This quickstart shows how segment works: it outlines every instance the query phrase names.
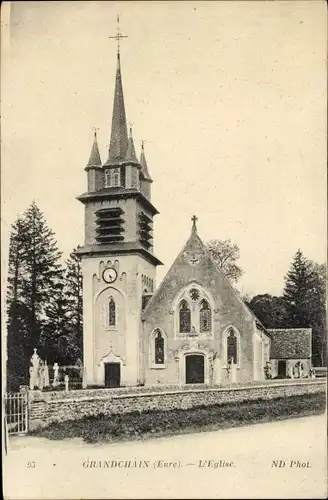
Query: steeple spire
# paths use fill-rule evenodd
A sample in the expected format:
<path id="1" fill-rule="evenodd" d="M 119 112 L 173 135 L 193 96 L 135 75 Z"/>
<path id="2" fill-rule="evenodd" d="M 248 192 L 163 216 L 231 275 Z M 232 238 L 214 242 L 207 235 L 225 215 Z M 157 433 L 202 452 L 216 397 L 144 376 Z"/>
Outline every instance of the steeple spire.
<path id="1" fill-rule="evenodd" d="M 117 56 L 117 64 L 115 88 L 112 121 L 111 136 L 109 150 L 109 156 L 107 164 L 122 161 L 125 157 L 128 145 L 128 139 L 126 117 L 123 92 L 120 58 L 120 40 L 127 37 L 121 34 L 119 27 L 119 15 L 117 19 L 118 24 L 117 31 L 117 35 L 109 37 L 118 41 Z"/>
<path id="2" fill-rule="evenodd" d="M 94 128 L 94 139 L 91 151 L 89 160 L 87 164 L 87 167 L 92 167 L 101 166 L 101 160 L 98 146 L 97 137 L 97 128 Z"/>
<path id="3" fill-rule="evenodd" d="M 132 133 L 132 126 L 130 126 L 129 133 L 128 146 L 126 154 L 125 159 L 126 160 L 132 161 L 138 163 L 138 160 L 135 151 L 134 143 Z"/>
<path id="4" fill-rule="evenodd" d="M 144 147 L 144 141 L 142 141 L 141 150 L 140 160 L 140 164 L 142 168 L 142 172 L 146 180 L 152 181 L 151 177 L 149 173 L 146 159 Z"/>

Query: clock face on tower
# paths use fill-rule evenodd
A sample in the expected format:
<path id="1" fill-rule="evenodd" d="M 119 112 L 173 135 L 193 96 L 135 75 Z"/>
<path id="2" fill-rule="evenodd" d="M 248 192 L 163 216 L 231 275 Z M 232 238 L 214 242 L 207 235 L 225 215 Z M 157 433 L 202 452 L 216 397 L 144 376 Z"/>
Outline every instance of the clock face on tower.
<path id="1" fill-rule="evenodd" d="M 109 268 L 105 268 L 102 274 L 103 280 L 107 283 L 114 283 L 117 278 L 117 272 L 114 268 L 110 267 Z"/>

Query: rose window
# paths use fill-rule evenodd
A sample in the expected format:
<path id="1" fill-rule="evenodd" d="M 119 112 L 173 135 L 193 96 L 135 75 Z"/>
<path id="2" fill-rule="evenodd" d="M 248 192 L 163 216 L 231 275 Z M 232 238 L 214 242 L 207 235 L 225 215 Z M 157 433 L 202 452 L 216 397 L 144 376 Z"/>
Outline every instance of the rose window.
<path id="1" fill-rule="evenodd" d="M 198 300 L 200 295 L 199 296 L 199 291 L 196 289 L 194 288 L 190 290 L 189 294 L 192 301 L 196 301 Z"/>

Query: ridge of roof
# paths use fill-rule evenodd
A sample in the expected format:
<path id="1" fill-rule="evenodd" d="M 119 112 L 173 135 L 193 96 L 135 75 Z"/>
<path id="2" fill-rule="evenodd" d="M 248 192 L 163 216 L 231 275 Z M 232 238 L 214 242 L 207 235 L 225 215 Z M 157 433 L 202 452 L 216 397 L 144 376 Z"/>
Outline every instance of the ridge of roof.
<path id="1" fill-rule="evenodd" d="M 268 331 L 273 332 L 278 332 L 282 333 L 286 332 L 287 333 L 293 331 L 312 331 L 312 328 L 310 327 L 298 327 L 296 328 L 271 328 L 267 329 Z"/>

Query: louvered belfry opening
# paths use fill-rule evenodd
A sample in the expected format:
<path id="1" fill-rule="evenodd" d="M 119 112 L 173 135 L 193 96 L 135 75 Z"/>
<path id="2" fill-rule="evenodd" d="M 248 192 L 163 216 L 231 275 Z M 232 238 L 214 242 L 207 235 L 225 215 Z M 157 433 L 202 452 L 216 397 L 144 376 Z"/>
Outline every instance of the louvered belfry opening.
<path id="1" fill-rule="evenodd" d="M 125 220 L 121 217 L 125 212 L 119 207 L 114 208 L 106 208 L 100 209 L 96 211 L 96 222 L 97 226 L 96 231 L 96 239 L 98 243 L 104 243 L 119 242 L 124 240 L 124 234 L 123 236 L 124 229 L 123 225 Z"/>
<path id="2" fill-rule="evenodd" d="M 138 217 L 139 233 L 139 240 L 142 245 L 147 249 L 149 249 L 152 245 L 152 219 L 144 213 L 140 212 Z"/>

